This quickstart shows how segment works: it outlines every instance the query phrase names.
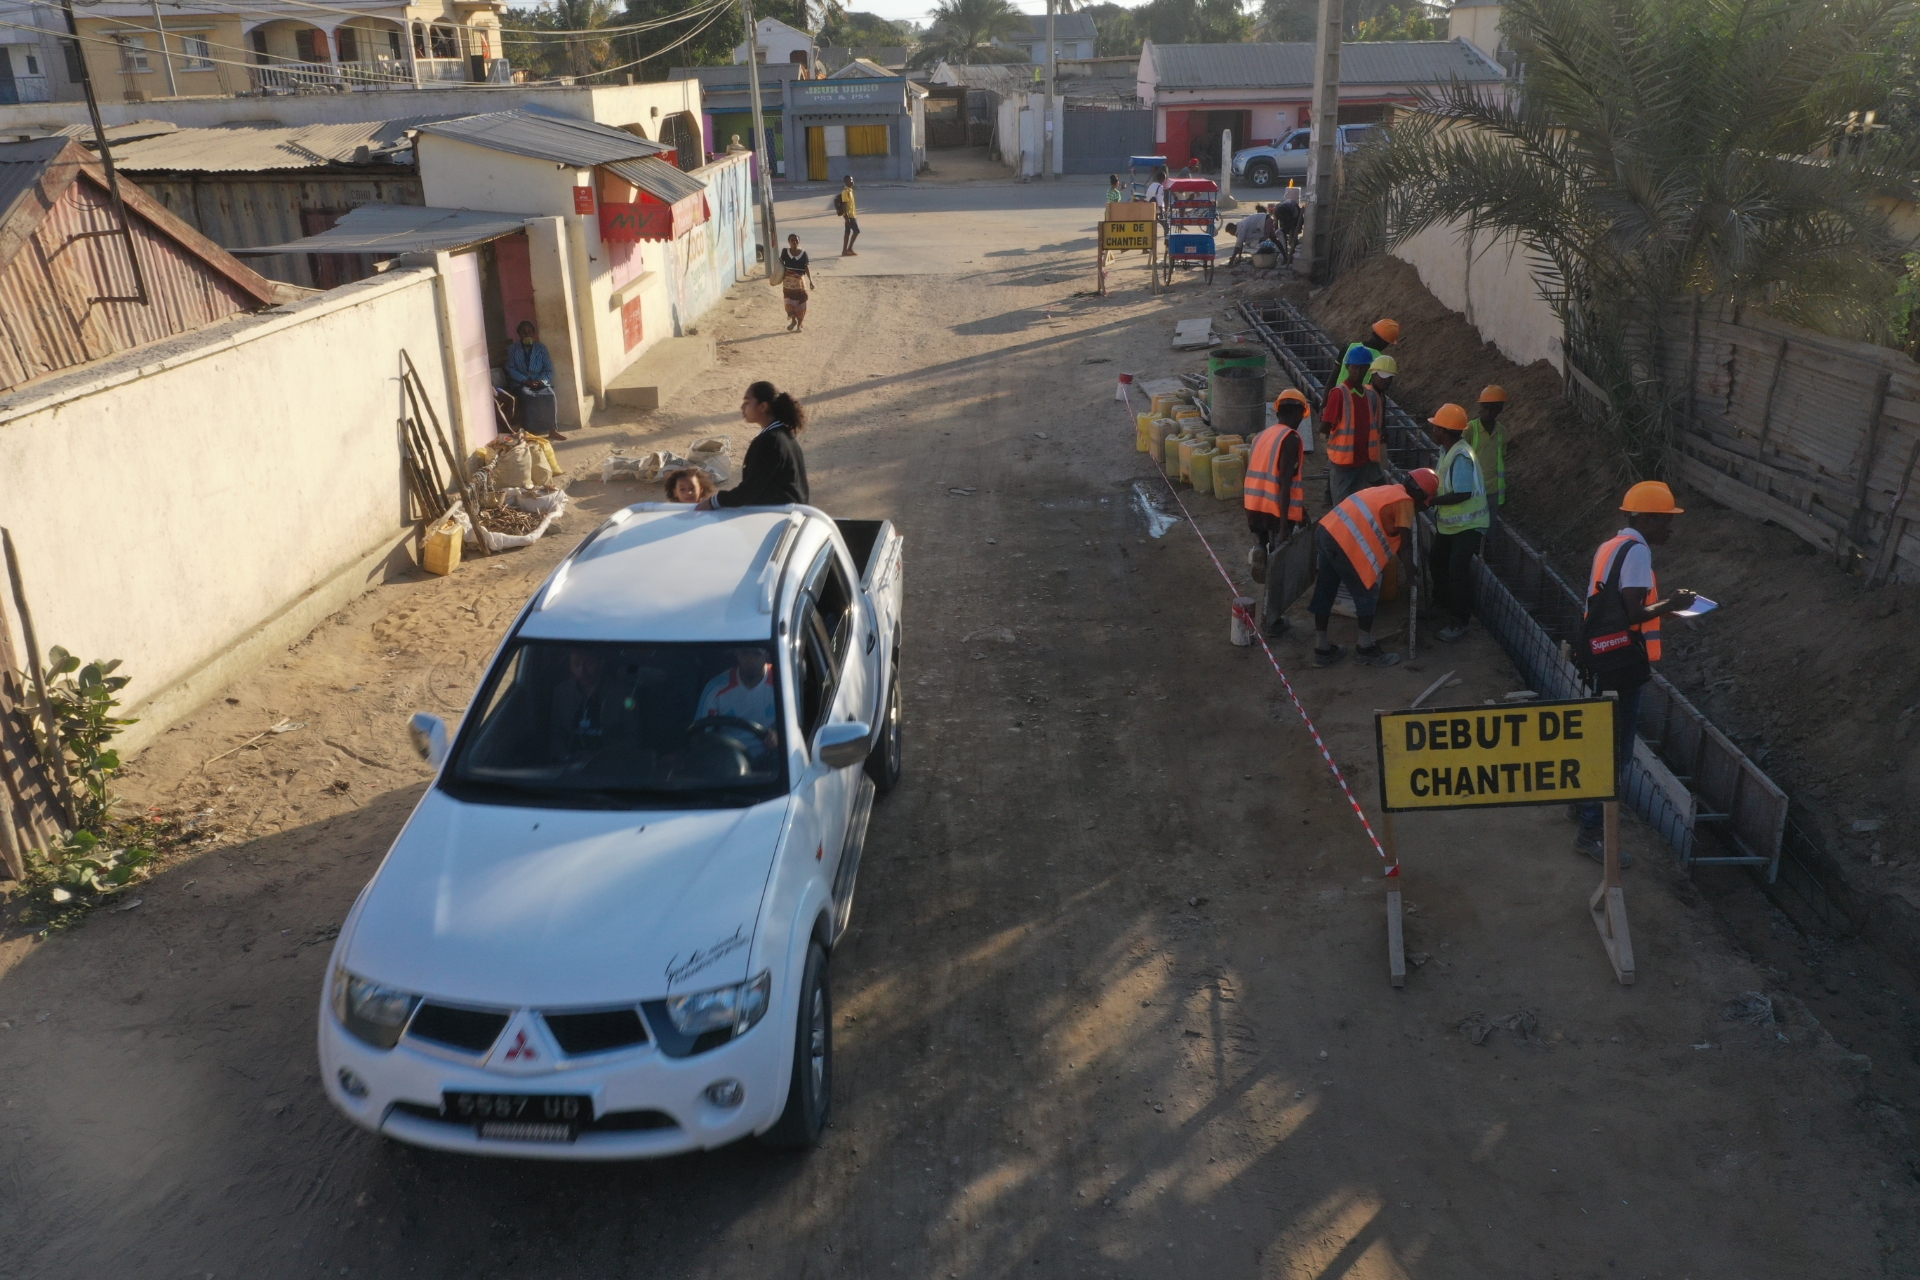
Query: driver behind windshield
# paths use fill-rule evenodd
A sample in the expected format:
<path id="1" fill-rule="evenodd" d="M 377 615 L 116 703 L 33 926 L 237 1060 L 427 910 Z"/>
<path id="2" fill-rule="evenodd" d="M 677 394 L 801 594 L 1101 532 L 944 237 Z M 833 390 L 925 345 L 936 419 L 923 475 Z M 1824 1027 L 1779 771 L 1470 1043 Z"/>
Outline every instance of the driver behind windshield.
<path id="1" fill-rule="evenodd" d="M 771 658 L 766 649 L 759 646 L 743 646 L 733 650 L 734 666 L 711 680 L 701 694 L 695 714 L 696 720 L 724 716 L 747 721 L 764 733 L 771 730 L 776 720 L 776 698 L 770 676 Z"/>

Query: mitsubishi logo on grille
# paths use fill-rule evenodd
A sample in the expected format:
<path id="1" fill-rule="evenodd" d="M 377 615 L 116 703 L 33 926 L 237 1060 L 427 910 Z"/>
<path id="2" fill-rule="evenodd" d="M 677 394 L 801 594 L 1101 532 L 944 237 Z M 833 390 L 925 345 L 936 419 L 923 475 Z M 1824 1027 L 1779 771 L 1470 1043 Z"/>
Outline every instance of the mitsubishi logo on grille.
<path id="1" fill-rule="evenodd" d="M 506 1061 L 525 1061 L 530 1062 L 538 1059 L 539 1053 L 529 1039 L 525 1028 L 518 1030 L 515 1040 L 503 1056 Z"/>

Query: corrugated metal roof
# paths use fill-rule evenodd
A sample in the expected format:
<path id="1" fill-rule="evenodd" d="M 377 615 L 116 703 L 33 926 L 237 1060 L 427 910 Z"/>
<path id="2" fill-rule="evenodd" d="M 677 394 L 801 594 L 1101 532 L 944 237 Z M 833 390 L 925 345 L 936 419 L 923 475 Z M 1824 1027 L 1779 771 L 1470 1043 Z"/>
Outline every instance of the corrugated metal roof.
<path id="1" fill-rule="evenodd" d="M 383 121 L 301 126 L 246 125 L 186 129 L 113 146 L 116 165 L 129 171 L 216 172 L 255 172 L 317 168 L 353 162 L 360 147 L 376 152 L 400 149 L 409 131 L 449 116 L 422 116 Z"/>
<path id="2" fill-rule="evenodd" d="M 50 137 L 31 141 L 0 144 L 0 228 L 9 225 L 18 202 L 36 187 L 46 166 L 69 144 L 66 137 Z"/>
<path id="3" fill-rule="evenodd" d="M 664 203 L 671 205 L 687 198 L 704 195 L 705 185 L 664 161 L 650 157 L 636 160 L 613 162 L 605 167 Z"/>
<path id="4" fill-rule="evenodd" d="M 1292 43 L 1152 45 L 1151 55 L 1156 85 L 1162 89 L 1278 88 L 1312 87 L 1314 44 L 1307 42 Z M 1343 85 L 1436 84 L 1456 79 L 1469 82 L 1490 82 L 1505 79 L 1503 71 L 1462 40 L 1444 41 L 1396 41 L 1345 43 L 1341 48 L 1341 80 Z"/>
<path id="5" fill-rule="evenodd" d="M 421 127 L 421 133 L 458 140 L 493 150 L 584 167 L 657 155 L 670 149 L 635 135 L 593 122 L 520 109 L 450 119 Z"/>
<path id="6" fill-rule="evenodd" d="M 281 244 L 234 249 L 232 253 L 249 256 L 285 253 L 329 253 L 385 255 L 461 248 L 522 230 L 526 221 L 542 215 L 437 208 L 421 206 L 368 204 L 349 211 L 331 228 L 316 235 Z"/>

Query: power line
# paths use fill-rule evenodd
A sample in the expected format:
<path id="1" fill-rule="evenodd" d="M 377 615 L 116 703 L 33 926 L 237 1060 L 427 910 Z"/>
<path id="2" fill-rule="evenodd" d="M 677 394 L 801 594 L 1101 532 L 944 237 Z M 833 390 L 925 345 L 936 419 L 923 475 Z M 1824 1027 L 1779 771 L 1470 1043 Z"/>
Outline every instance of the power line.
<path id="1" fill-rule="evenodd" d="M 585 40 L 653 30 L 705 14 L 715 6 L 711 4 L 700 4 L 682 12 L 637 23 L 587 29 L 555 29 L 549 32 L 525 28 L 510 29 L 518 32 L 539 31 L 532 35 L 517 35 L 511 38 L 513 43 L 544 43 L 555 38 Z M 167 6 L 179 13 L 205 17 L 252 16 L 268 20 L 286 20 L 297 17 L 277 7 L 243 6 L 209 6 L 175 1 Z M 276 5 L 386 22 L 393 21 L 364 10 L 320 3 L 316 0 L 273 0 Z M 423 22 L 424 26 L 500 34 L 503 43 L 508 42 L 507 28 L 475 27 L 445 23 Z M 62 11 L 61 5 L 50 0 L 27 0 L 33 6 Z M 100 21 L 127 21 L 98 15 L 85 15 Z M 364 30 L 385 30 L 381 28 L 360 28 Z M 151 32 L 153 27 L 140 28 Z"/>

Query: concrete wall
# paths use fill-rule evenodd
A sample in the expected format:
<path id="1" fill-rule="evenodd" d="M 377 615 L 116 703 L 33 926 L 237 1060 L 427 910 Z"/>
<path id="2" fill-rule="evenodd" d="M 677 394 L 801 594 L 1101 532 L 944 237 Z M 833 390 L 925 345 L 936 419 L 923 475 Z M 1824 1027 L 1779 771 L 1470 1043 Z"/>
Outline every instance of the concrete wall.
<path id="1" fill-rule="evenodd" d="M 396 424 L 403 407 L 400 351 L 407 349 L 443 422 L 449 407 L 431 271 L 398 269 L 297 304 L 230 321 L 0 396 L 0 522 L 14 534 L 41 645 L 61 645 L 86 658 L 123 658 L 128 712 L 145 720 L 125 736 L 135 749 L 236 675 L 278 652 L 381 577 L 386 558 L 409 533 Z"/>
<path id="2" fill-rule="evenodd" d="M 673 331 L 676 336 L 684 334 L 735 283 L 753 273 L 755 264 L 755 214 L 749 176 L 752 169 L 747 155 L 726 156 L 693 173 L 706 184 L 710 219 L 680 239 L 665 246 Z"/>
<path id="3" fill-rule="evenodd" d="M 1417 235 L 1393 253 L 1415 267 L 1425 286 L 1446 306 L 1459 312 L 1510 359 L 1522 366 L 1542 358 L 1564 372 L 1561 323 L 1541 295 L 1526 254 L 1505 240 L 1496 240 L 1483 233 L 1475 239 L 1454 227 L 1438 227 Z"/>

